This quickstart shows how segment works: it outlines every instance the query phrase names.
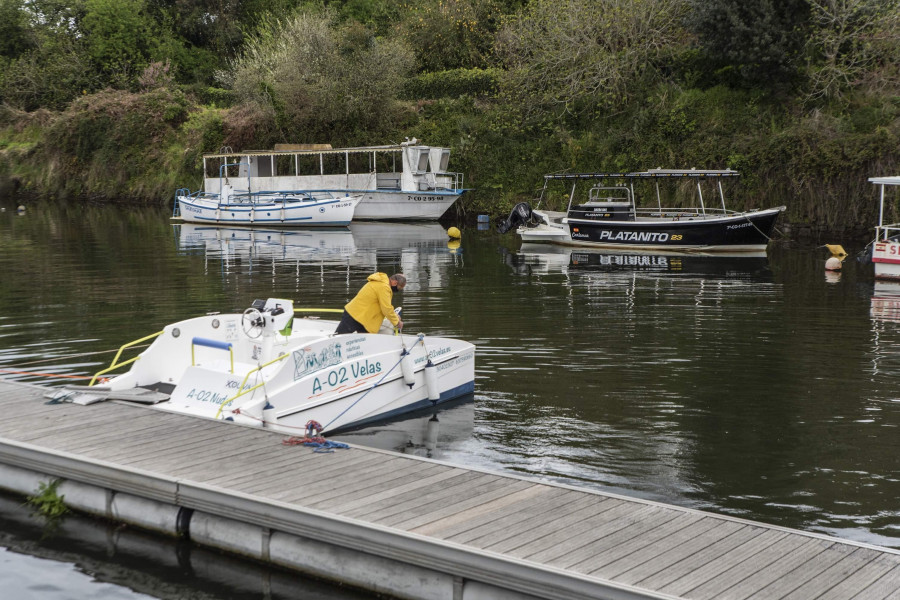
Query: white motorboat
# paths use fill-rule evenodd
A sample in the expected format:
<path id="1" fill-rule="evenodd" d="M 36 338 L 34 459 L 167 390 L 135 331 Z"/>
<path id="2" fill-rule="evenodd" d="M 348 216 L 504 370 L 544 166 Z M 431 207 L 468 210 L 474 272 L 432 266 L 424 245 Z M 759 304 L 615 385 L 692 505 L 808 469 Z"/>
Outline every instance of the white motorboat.
<path id="1" fill-rule="evenodd" d="M 879 193 L 880 203 L 878 224 L 875 229 L 876 234 L 872 247 L 872 261 L 874 263 L 875 279 L 900 280 L 900 223 L 885 223 L 885 194 L 887 186 L 900 186 L 900 176 L 891 176 L 889 177 L 873 177 L 868 180 L 879 187 Z"/>
<path id="2" fill-rule="evenodd" d="M 568 205 L 565 212 L 534 209 L 527 203 L 519 203 L 498 229 L 502 234 L 515 227 L 523 242 L 547 243 L 627 251 L 728 252 L 765 252 L 779 214 L 785 210 L 784 206 L 761 210 L 737 211 L 726 209 L 721 179 L 736 179 L 740 174 L 733 170 L 665 169 L 652 169 L 647 171 L 624 173 L 547 174 L 538 205 L 545 200 L 550 182 L 561 182 L 571 186 L 568 192 Z M 660 180 L 696 182 L 698 206 L 663 207 L 659 185 Z M 656 206 L 638 206 L 634 186 L 650 181 L 656 183 Z M 710 180 L 716 182 L 721 208 L 704 203 L 701 180 Z"/>
<path id="3" fill-rule="evenodd" d="M 191 193 L 184 188 L 176 192 L 175 210 L 173 216 L 187 222 L 217 225 L 271 226 L 290 227 L 336 227 L 349 225 L 361 200 L 361 195 L 349 195 L 339 196 L 326 192 L 315 193 L 304 191 L 281 192 L 277 191 L 237 191 L 231 183 L 224 183 L 216 193 L 202 192 Z"/>
<path id="4" fill-rule="evenodd" d="M 299 315 L 318 309 L 298 309 L 296 317 L 292 300 L 271 298 L 257 301 L 243 313 L 206 315 L 166 325 L 162 331 L 123 346 L 109 368 L 97 374 L 87 387 L 67 388 L 71 401 L 81 403 L 118 399 L 149 403 L 162 410 L 262 427 L 290 434 L 302 434 L 312 420 L 326 433 L 351 428 L 431 406 L 474 392 L 474 344 L 450 338 L 395 334 L 386 320 L 380 333 L 333 335 L 338 322 Z M 155 340 L 135 358 L 119 362 L 124 350 L 151 339 Z M 106 381 L 101 377 L 130 363 L 130 370 Z"/>
<path id="5" fill-rule="evenodd" d="M 329 144 L 279 144 L 272 150 L 234 152 L 228 149 L 203 155 L 204 174 L 203 194 L 214 197 L 222 193 L 224 185 L 229 182 L 240 187 L 243 194 L 274 193 L 291 193 L 330 194 L 335 197 L 359 196 L 361 200 L 353 215 L 354 220 L 438 220 L 465 191 L 462 174 L 447 171 L 451 149 L 422 145 L 414 139 L 401 144 L 333 149 Z M 190 197 L 186 190 L 180 190 L 181 196 Z"/>

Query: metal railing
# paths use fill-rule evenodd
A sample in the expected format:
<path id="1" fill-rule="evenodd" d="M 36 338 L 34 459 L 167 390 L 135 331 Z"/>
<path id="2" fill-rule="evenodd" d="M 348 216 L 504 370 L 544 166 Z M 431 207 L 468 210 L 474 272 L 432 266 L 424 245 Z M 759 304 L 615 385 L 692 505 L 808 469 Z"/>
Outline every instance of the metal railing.
<path id="1" fill-rule="evenodd" d="M 238 398 L 255 390 L 265 385 L 265 381 L 245 390 L 244 388 L 249 378 L 253 373 L 261 371 L 263 368 L 287 358 L 291 354 L 284 354 L 247 372 L 239 388 L 240 391 L 233 397 L 223 402 L 216 413 L 215 418 L 219 418 L 225 406 L 233 402 Z"/>
<path id="2" fill-rule="evenodd" d="M 165 331 L 160 331 L 155 333 L 128 343 L 120 347 L 111 364 L 111 366 L 95 374 L 87 386 L 93 386 L 97 379 L 99 377 L 118 368 L 132 363 L 139 359 L 140 355 L 119 364 L 118 360 L 125 349 L 161 335 Z"/>

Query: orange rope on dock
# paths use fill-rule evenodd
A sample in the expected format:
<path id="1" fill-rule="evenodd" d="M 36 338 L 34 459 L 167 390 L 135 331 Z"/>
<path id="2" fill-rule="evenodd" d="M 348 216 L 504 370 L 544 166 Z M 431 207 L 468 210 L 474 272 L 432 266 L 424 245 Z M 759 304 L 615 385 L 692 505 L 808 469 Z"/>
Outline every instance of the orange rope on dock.
<path id="1" fill-rule="evenodd" d="M 0 369 L 0 372 L 23 375 L 64 378 L 75 379 L 91 379 L 91 376 L 83 376 L 71 375 L 48 373 L 39 373 L 35 372 L 6 369 Z"/>

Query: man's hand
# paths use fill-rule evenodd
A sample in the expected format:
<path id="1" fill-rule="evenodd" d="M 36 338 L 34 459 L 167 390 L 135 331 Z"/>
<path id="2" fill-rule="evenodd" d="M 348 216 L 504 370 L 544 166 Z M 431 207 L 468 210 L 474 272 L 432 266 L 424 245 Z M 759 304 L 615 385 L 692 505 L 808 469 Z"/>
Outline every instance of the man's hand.
<path id="1" fill-rule="evenodd" d="M 398 330 L 402 330 L 403 326 L 403 321 L 398 319 L 397 328 Z"/>

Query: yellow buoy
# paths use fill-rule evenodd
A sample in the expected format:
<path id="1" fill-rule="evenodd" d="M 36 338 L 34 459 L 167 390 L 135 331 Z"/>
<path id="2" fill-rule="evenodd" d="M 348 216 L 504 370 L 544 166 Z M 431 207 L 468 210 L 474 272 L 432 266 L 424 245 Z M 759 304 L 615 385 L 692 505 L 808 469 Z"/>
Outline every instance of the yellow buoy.
<path id="1" fill-rule="evenodd" d="M 447 230 L 447 234 L 452 238 L 457 239 L 461 238 L 461 234 L 460 230 L 456 227 L 451 227 Z"/>
<path id="2" fill-rule="evenodd" d="M 848 255 L 841 245 L 829 244 L 825 244 L 825 247 L 831 252 L 832 256 L 842 259 Z"/>

